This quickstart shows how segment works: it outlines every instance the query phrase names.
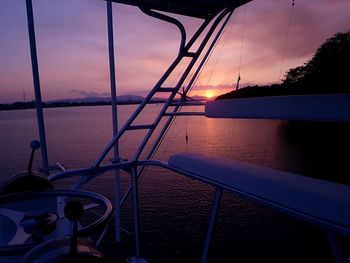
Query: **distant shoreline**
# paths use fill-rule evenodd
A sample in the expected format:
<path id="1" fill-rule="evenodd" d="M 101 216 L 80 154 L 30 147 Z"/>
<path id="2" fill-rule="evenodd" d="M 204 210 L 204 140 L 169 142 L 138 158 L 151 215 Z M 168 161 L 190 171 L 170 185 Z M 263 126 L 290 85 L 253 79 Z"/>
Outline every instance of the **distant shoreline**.
<path id="1" fill-rule="evenodd" d="M 47 103 L 43 102 L 42 105 L 43 108 L 50 108 L 71 107 L 92 106 L 102 106 L 111 105 L 111 102 L 59 102 Z M 35 109 L 35 102 L 14 102 L 16 103 L 8 104 L 0 104 L 0 111 L 25 110 L 23 109 Z M 139 104 L 143 101 L 137 101 L 133 102 L 117 102 L 117 105 L 134 105 Z M 155 101 L 148 102 L 152 104 L 163 103 L 165 102 L 162 100 L 155 100 Z"/>

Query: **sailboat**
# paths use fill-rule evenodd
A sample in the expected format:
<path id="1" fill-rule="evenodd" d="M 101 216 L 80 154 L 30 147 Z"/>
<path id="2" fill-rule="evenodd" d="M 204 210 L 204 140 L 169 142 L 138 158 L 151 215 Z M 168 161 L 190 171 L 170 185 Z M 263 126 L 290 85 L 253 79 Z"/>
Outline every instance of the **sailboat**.
<path id="1" fill-rule="evenodd" d="M 99 243 L 106 233 L 106 225 L 115 222 L 116 241 L 121 243 L 120 209 L 130 194 L 132 198 L 134 247 L 134 255 L 128 262 L 147 262 L 142 258 L 140 239 L 140 225 L 138 180 L 146 166 L 157 166 L 212 186 L 215 190 L 201 258 L 201 263 L 207 261 L 218 211 L 223 192 L 233 193 L 254 202 L 311 223 L 326 232 L 333 255 L 337 262 L 345 262 L 337 240 L 337 234 L 350 235 L 349 221 L 350 213 L 348 206 L 350 199 L 350 187 L 338 184 L 232 160 L 195 153 L 177 153 L 172 155 L 167 162 L 154 159 L 154 154 L 175 118 L 185 116 L 205 116 L 211 118 L 239 118 L 328 121 L 337 122 L 349 122 L 350 112 L 350 96 L 345 94 L 284 96 L 236 99 L 220 101 L 210 101 L 205 104 L 205 111 L 179 111 L 189 106 L 203 106 L 202 102 L 189 99 L 187 95 L 227 24 L 235 9 L 251 1 L 249 0 L 195 1 L 119 0 L 107 1 L 109 58 L 112 101 L 113 129 L 114 137 L 90 166 L 81 169 L 67 170 L 61 164 L 54 167 L 60 171 L 50 171 L 47 156 L 44 121 L 41 100 L 39 70 L 37 58 L 32 1 L 27 0 L 27 13 L 37 115 L 40 141 L 32 145 L 32 154 L 40 147 L 42 159 L 42 169 L 45 176 L 39 175 L 31 171 L 32 159 L 31 155 L 28 169 L 25 173 L 12 177 L 5 187 L 10 192 L 0 198 L 1 216 L 6 218 L 9 227 L 0 231 L 5 234 L 0 247 L 0 262 L 50 262 L 54 260 L 70 260 L 87 258 L 93 262 L 102 262 L 103 257 L 90 239 L 82 239 L 104 228 L 98 240 Z M 179 51 L 173 62 L 123 126 L 119 128 L 117 124 L 116 90 L 114 56 L 112 2 L 136 6 L 145 14 L 174 25 L 179 29 L 181 36 Z M 113 215 L 111 202 L 100 194 L 79 190 L 87 183 L 109 171 L 115 171 L 115 204 Z M 119 155 L 118 143 L 125 134 L 136 129 L 147 132 L 131 159 L 127 160 Z M 166 100 L 155 119 L 151 123 L 140 124 L 136 121 L 154 97 L 160 94 L 166 94 Z M 202 19 L 202 23 L 188 40 L 186 30 L 181 22 L 171 15 L 176 14 Z M 98 206 L 104 208 L 104 213 L 90 225 L 83 227 L 82 214 Z M 175 85 L 169 87 L 163 85 L 184 58 L 189 62 Z M 71 177 L 79 178 L 70 190 L 50 189 L 53 182 Z M 131 175 L 131 184 L 127 191 L 121 196 L 119 170 L 125 171 Z M 105 159 L 112 150 L 115 156 L 110 164 L 104 164 Z M 34 180 L 42 182 L 42 189 L 31 189 Z M 46 206 L 50 211 L 30 213 L 39 207 Z M 154 141 L 150 141 L 157 128 L 159 132 Z M 85 202 L 76 202 L 70 199 L 83 199 Z M 182 100 L 175 100 L 179 94 Z M 182 89 L 186 79 L 188 84 Z M 23 185 L 29 188 L 23 191 Z M 325 112 L 324 104 L 328 106 Z"/>

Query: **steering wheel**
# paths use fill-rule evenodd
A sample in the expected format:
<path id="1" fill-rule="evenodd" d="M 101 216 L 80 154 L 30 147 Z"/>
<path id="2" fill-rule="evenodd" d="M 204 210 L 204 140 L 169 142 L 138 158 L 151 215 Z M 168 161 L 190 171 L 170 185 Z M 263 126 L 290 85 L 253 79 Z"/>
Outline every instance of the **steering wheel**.
<path id="1" fill-rule="evenodd" d="M 22 254 L 40 243 L 53 239 L 61 238 L 70 234 L 70 221 L 65 217 L 64 208 L 67 202 L 73 199 L 80 201 L 83 205 L 82 215 L 78 222 L 78 236 L 83 237 L 89 236 L 99 228 L 104 226 L 110 218 L 112 214 L 112 203 L 105 197 L 96 193 L 79 190 L 48 190 L 39 192 L 25 192 L 8 195 L 0 197 L 0 254 L 10 256 L 18 256 Z"/>

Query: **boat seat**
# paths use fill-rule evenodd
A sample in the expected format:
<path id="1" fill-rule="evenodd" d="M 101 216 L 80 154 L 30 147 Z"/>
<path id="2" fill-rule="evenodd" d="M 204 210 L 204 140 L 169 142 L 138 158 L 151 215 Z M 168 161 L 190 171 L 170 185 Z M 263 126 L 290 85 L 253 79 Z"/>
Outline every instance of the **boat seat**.
<path id="1" fill-rule="evenodd" d="M 345 234 L 350 234 L 350 186 L 340 184 L 302 176 L 291 173 L 276 170 L 242 162 L 224 158 L 194 153 L 180 153 L 170 157 L 168 164 L 173 169 L 191 177 L 211 184 L 222 189 L 237 193 L 249 198 L 257 202 L 298 217 L 306 218 L 310 221 Z"/>

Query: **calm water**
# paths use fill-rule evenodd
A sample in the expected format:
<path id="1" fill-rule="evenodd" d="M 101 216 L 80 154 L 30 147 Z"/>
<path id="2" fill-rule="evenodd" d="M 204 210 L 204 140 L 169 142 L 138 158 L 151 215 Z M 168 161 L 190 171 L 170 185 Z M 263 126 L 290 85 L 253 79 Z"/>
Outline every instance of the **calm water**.
<path id="1" fill-rule="evenodd" d="M 348 136 L 350 129 L 348 124 L 311 124 L 264 120 L 234 120 L 212 119 L 201 117 L 181 117 L 176 120 L 154 157 L 166 161 L 171 154 L 181 151 L 198 152 L 235 159 L 309 176 L 349 184 L 349 169 L 347 162 L 350 143 Z M 205 234 L 211 200 L 214 192 L 211 187 L 182 176 L 157 168 L 148 168 L 140 180 L 140 200 L 142 235 L 142 255 L 151 262 L 198 262 Z M 210 262 L 253 262 L 264 260 L 271 262 L 331 262 L 330 254 L 324 235 L 318 229 L 265 208 L 253 204 L 230 194 L 224 194 L 210 257 Z M 50 164 L 59 161 L 70 169 L 88 166 L 95 160 L 111 137 L 111 118 L 110 107 L 86 107 L 45 109 L 47 140 Z M 30 151 L 29 144 L 32 139 L 37 138 L 37 131 L 34 110 L 0 112 L 0 141 L 1 145 L 0 172 L 0 182 L 13 173 L 26 168 Z M 113 174 L 106 174 L 87 184 L 86 189 L 97 191 L 113 199 Z M 125 136 L 120 145 L 122 158 L 131 158 L 134 151 L 144 134 L 142 131 L 132 131 Z M 146 124 L 155 116 L 161 106 L 151 105 L 138 122 Z M 122 210 L 124 227 L 132 232 L 130 202 Z M 120 126 L 129 117 L 135 106 L 119 106 L 119 120 Z M 126 257 L 132 255 L 131 238 L 125 235 L 124 249 Z M 128 174 L 122 174 L 122 188 L 126 189 L 130 180 Z M 190 137 L 187 145 L 185 141 L 186 129 Z M 34 167 L 39 167 L 39 154 Z M 112 240 L 112 230 L 108 237 Z"/>

